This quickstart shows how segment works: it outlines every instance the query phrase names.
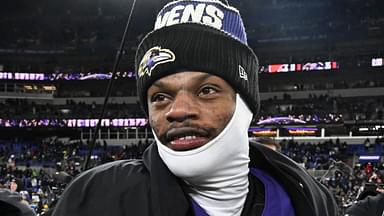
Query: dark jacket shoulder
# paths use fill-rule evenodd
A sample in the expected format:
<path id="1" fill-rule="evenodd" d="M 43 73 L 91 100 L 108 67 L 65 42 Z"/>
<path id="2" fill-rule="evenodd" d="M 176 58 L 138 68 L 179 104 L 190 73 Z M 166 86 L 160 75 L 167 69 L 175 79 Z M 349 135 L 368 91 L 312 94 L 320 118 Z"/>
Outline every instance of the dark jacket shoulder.
<path id="1" fill-rule="evenodd" d="M 264 170 L 274 177 L 283 187 L 289 195 L 293 203 L 297 215 L 336 216 L 337 214 L 337 205 L 335 199 L 328 189 L 308 173 L 306 170 L 291 159 L 284 155 L 268 148 L 263 145 L 252 142 L 250 144 L 250 157 L 251 159 L 250 166 L 259 168 Z"/>
<path id="2" fill-rule="evenodd" d="M 146 150 L 143 156 L 143 160 L 125 160 L 108 163 L 94 168 L 83 173 L 73 180 L 67 187 L 55 208 L 53 216 L 82 216 L 87 215 L 110 216 L 138 215 L 143 216 L 186 215 L 193 215 L 190 206 L 190 201 L 183 190 L 181 181 L 172 174 L 158 155 L 156 144 L 152 144 Z"/>
<path id="3" fill-rule="evenodd" d="M 132 205 L 136 205 L 143 211 L 147 211 L 149 203 L 146 199 L 141 198 L 148 195 L 149 187 L 149 175 L 141 160 L 122 160 L 101 165 L 84 172 L 74 179 L 67 187 L 61 196 L 53 215 L 69 215 L 73 216 L 80 215 L 121 215 L 120 212 L 129 212 L 124 203 L 129 203 Z M 148 212 L 140 212 L 144 215 Z"/>

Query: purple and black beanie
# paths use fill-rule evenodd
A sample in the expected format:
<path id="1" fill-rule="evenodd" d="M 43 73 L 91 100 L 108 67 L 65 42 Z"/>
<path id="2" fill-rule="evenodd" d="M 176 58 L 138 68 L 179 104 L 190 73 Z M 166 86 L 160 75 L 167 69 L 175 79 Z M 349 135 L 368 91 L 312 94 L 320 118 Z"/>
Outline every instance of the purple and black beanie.
<path id="1" fill-rule="evenodd" d="M 241 96 L 255 116 L 258 112 L 259 106 L 258 73 L 258 59 L 252 50 L 247 44 L 247 40 L 244 26 L 240 15 L 237 9 L 227 5 L 218 0 L 181 0 L 168 3 L 158 14 L 155 25 L 154 30 L 147 34 L 139 45 L 136 55 L 135 64 L 135 68 L 137 72 L 137 87 L 140 102 L 144 110 L 148 113 L 147 100 L 147 90 L 155 81 L 163 77 L 171 74 L 188 70 L 191 71 L 200 71 L 212 74 L 220 77 L 230 84 L 237 93 Z"/>

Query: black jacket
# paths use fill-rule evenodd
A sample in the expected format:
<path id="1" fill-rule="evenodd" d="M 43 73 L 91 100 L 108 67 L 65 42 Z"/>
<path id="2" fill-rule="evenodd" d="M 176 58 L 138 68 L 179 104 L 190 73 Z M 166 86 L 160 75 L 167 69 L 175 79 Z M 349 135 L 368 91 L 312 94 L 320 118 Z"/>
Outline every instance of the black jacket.
<path id="1" fill-rule="evenodd" d="M 33 209 L 29 207 L 29 205 L 22 202 L 22 197 L 19 193 L 15 192 L 11 192 L 10 190 L 6 189 L 0 189 L 0 215 L 3 216 L 34 216 L 36 215 L 33 210 Z"/>
<path id="2" fill-rule="evenodd" d="M 170 172 L 159 156 L 156 145 L 152 144 L 145 152 L 142 160 L 126 160 L 113 162 L 96 167 L 83 173 L 68 185 L 57 205 L 53 214 L 55 216 L 105 215 L 122 216 L 130 215 L 141 216 L 173 216 L 194 215 L 188 197 L 183 190 L 182 181 Z M 337 209 L 335 201 L 329 191 L 292 160 L 259 144 L 250 143 L 250 166 L 259 168 L 267 172 L 280 182 L 291 198 L 297 216 L 337 216 Z"/>

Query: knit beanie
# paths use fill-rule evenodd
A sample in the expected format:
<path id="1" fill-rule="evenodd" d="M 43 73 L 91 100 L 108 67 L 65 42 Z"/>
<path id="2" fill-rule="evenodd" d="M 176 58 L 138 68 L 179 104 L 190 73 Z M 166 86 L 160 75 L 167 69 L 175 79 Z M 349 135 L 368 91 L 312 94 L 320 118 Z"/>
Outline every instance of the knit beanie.
<path id="1" fill-rule="evenodd" d="M 188 71 L 197 71 L 204 72 L 221 77 L 241 96 L 256 117 L 259 107 L 258 72 L 258 59 L 247 43 L 246 34 L 242 19 L 237 9 L 227 5 L 218 0 L 180 0 L 171 2 L 164 6 L 157 17 L 154 29 L 143 38 L 138 48 L 135 59 L 135 69 L 137 72 L 137 88 L 139 99 L 144 111 L 148 114 L 147 99 L 147 90 L 155 81 L 165 76 L 179 72 Z"/>

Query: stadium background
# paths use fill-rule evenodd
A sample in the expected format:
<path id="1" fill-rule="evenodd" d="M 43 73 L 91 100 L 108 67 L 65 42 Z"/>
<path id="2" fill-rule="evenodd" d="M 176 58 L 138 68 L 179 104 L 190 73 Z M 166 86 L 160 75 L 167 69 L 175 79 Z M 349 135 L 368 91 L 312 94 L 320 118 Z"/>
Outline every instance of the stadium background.
<path id="1" fill-rule="evenodd" d="M 337 199 L 341 212 L 356 199 L 362 186 L 370 184 L 380 187 L 384 178 L 384 65 L 384 2 L 377 0 L 305 0 L 229 0 L 230 4 L 241 11 L 247 30 L 249 43 L 258 57 L 261 65 L 259 73 L 262 104 L 260 114 L 252 123 L 249 133 L 252 139 L 263 136 L 271 137 L 282 146 L 282 152 L 307 168 L 309 172 L 329 187 Z M 3 4 L 0 11 L 0 185 L 7 188 L 16 182 L 18 190 L 40 215 L 50 210 L 70 179 L 80 173 L 104 99 L 114 60 L 133 0 L 103 0 L 33 1 L 17 0 Z M 92 153 L 91 166 L 115 160 L 129 158 L 139 158 L 152 138 L 146 119 L 137 102 L 134 69 L 133 65 L 135 49 L 145 33 L 151 30 L 157 12 L 167 1 L 161 0 L 155 1 L 144 0 L 137 1 L 123 54 L 101 129 L 97 136 L 97 145 Z"/>

